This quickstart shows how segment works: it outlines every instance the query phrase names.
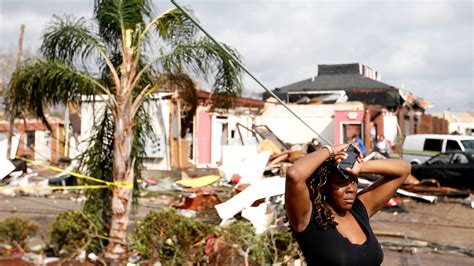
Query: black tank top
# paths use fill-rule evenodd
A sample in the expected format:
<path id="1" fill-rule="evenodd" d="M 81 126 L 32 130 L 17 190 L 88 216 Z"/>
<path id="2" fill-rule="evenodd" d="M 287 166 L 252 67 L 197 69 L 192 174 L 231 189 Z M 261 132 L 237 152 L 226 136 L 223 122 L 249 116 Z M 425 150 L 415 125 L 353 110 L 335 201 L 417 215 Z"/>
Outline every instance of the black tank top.
<path id="1" fill-rule="evenodd" d="M 295 235 L 306 261 L 310 265 L 380 265 L 383 260 L 383 252 L 370 226 L 368 214 L 362 202 L 357 197 L 350 211 L 366 235 L 367 239 L 364 243 L 360 245 L 351 243 L 348 239 L 344 237 L 338 232 L 336 228 L 332 228 L 325 231 L 319 228 L 312 217 L 310 222 L 303 232 L 295 232 Z"/>

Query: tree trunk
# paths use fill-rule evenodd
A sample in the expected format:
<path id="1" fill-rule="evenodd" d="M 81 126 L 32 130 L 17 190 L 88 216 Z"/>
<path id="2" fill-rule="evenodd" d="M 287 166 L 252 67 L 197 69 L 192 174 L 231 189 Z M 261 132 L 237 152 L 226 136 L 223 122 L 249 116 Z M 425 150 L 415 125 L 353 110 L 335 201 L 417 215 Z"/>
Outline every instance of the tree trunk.
<path id="1" fill-rule="evenodd" d="M 131 45 L 132 30 L 127 30 L 125 36 L 123 53 L 123 63 L 120 68 L 121 73 L 120 84 L 116 84 L 116 101 L 114 113 L 114 140 L 113 163 L 113 176 L 115 182 L 125 182 L 129 184 L 133 184 L 134 176 L 133 166 L 134 162 L 131 155 L 133 142 L 134 138 L 133 131 L 134 126 L 132 112 L 132 89 L 133 79 L 136 74 L 136 66 L 133 62 L 133 49 Z M 112 193 L 112 209 L 111 226 L 109 234 L 110 240 L 105 256 L 107 260 L 114 264 L 120 265 L 120 261 L 128 256 L 127 235 L 127 230 L 132 200 L 133 187 L 128 187 L 114 186 Z"/>
<path id="2" fill-rule="evenodd" d="M 125 182 L 133 184 L 134 175 L 133 166 L 133 162 L 131 155 L 133 140 L 133 123 L 131 119 L 130 109 L 131 103 L 130 99 L 118 99 L 118 104 L 119 114 L 114 114 L 115 128 L 114 138 L 113 165 L 113 171 L 114 181 Z M 111 240 L 109 244 L 105 255 L 108 260 L 116 261 L 127 257 L 127 230 L 132 199 L 133 188 L 114 186 L 112 193 L 112 213 L 111 226 L 109 236 Z"/>

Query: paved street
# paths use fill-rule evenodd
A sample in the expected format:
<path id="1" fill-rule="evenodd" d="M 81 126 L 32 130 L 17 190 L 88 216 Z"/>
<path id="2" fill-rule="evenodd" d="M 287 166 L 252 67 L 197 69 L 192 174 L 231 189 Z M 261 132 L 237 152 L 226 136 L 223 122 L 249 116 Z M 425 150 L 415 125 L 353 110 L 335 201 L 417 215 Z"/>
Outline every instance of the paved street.
<path id="1" fill-rule="evenodd" d="M 379 235 L 378 239 L 382 243 L 405 243 L 409 246 L 415 240 L 432 242 L 442 245 L 474 250 L 474 210 L 460 203 L 460 200 L 453 202 L 442 201 L 435 204 L 424 203 L 406 199 L 404 204 L 407 211 L 395 214 L 391 212 L 379 212 L 371 219 L 374 232 L 384 234 L 402 234 L 406 237 L 390 237 Z M 45 233 L 48 225 L 59 212 L 70 210 L 81 210 L 82 202 L 77 202 L 74 197 L 60 194 L 61 198 L 24 197 L 0 198 L 0 213 L 1 217 L 16 216 L 33 219 L 41 225 L 42 232 Z M 411 248 L 405 247 L 404 251 L 398 250 L 384 246 L 385 259 L 383 265 L 474 265 L 474 257 L 457 254 L 450 254 L 425 248 Z M 141 203 L 136 213 L 132 214 L 132 227 L 134 222 L 142 218 L 151 210 L 157 210 L 175 203 L 175 198 L 171 196 L 159 196 Z"/>

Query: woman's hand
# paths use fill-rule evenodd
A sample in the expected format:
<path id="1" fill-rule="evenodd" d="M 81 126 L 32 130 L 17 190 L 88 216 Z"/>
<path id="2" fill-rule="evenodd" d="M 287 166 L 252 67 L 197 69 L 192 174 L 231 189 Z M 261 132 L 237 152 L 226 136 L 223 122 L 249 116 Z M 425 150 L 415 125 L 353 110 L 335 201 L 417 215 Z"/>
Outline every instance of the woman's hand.
<path id="1" fill-rule="evenodd" d="M 360 174 L 363 161 L 358 159 L 358 161 L 356 161 L 352 168 L 348 168 L 344 169 L 350 174 L 348 175 L 357 176 Z"/>
<path id="2" fill-rule="evenodd" d="M 334 161 L 335 159 L 335 164 L 336 166 L 340 164 L 340 162 L 348 157 L 348 155 L 346 151 L 349 144 L 342 144 L 333 146 L 335 152 Z M 358 155 L 357 160 L 355 163 L 352 168 L 353 169 L 349 168 L 343 169 L 346 170 L 349 174 L 353 175 L 357 175 L 360 173 L 361 165 L 363 162 L 362 158 L 362 154 L 357 146 L 353 145 L 354 147 L 358 152 L 359 156 Z"/>

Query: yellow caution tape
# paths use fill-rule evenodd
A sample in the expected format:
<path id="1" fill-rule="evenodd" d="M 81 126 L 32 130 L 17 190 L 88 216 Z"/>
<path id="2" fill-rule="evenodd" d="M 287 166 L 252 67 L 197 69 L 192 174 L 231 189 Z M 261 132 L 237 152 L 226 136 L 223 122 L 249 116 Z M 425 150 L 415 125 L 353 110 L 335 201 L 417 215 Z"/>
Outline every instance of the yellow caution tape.
<path id="1" fill-rule="evenodd" d="M 189 179 L 184 179 L 176 181 L 176 183 L 180 184 L 180 185 L 188 187 L 195 188 L 206 186 L 215 182 L 219 179 L 219 176 L 217 175 L 210 175 L 201 177 L 197 178 Z"/>
<path id="2" fill-rule="evenodd" d="M 43 162 L 36 161 L 21 157 L 16 156 L 16 158 L 27 162 L 34 165 L 38 165 L 44 167 L 45 167 L 54 171 L 62 173 L 66 173 L 76 177 L 85 179 L 105 184 L 104 187 L 114 186 L 127 188 L 132 189 L 133 189 L 133 183 L 131 182 L 124 182 L 116 181 L 112 182 L 106 181 L 92 177 L 78 173 L 73 172 L 66 170 L 47 164 Z M 86 186 L 81 186 L 84 187 L 88 187 Z"/>
<path id="3" fill-rule="evenodd" d="M 81 189 L 97 189 L 108 188 L 111 186 L 105 185 L 82 185 L 80 186 L 6 186 L 0 187 L 0 190 L 26 190 L 24 191 L 31 190 L 58 190 L 62 189 L 63 190 L 76 189 L 80 190 Z"/>

